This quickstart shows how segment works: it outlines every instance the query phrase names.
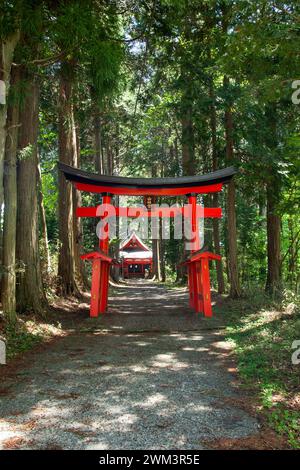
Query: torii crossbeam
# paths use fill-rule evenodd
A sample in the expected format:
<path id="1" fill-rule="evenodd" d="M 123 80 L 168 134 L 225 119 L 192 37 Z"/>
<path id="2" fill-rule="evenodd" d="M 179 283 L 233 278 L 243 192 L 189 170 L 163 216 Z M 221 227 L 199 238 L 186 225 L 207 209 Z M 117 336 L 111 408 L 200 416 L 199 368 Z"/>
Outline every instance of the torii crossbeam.
<path id="1" fill-rule="evenodd" d="M 192 232 L 194 236 L 191 254 L 184 264 L 188 267 L 188 282 L 190 297 L 190 306 L 198 313 L 202 313 L 208 317 L 212 317 L 209 271 L 209 260 L 220 260 L 221 256 L 207 252 L 200 253 L 200 242 L 197 213 L 197 194 L 204 194 L 222 191 L 223 184 L 228 184 L 236 172 L 235 168 L 230 167 L 203 175 L 173 178 L 132 178 L 92 174 L 59 162 L 58 167 L 68 181 L 74 184 L 77 190 L 101 194 L 103 207 L 105 207 L 112 202 L 111 195 L 158 196 L 187 196 L 191 210 L 189 214 L 191 221 Z M 82 259 L 89 259 L 93 261 L 92 274 L 91 301 L 90 317 L 94 317 L 106 312 L 109 282 L 109 268 L 113 260 L 108 256 L 109 238 L 100 236 L 99 251 L 82 255 Z M 123 217 L 151 216 L 168 217 L 185 216 L 184 208 L 180 207 L 164 208 L 157 208 L 152 211 L 142 208 L 115 207 L 116 216 Z M 96 207 L 77 207 L 77 217 L 96 217 L 100 206 Z M 222 214 L 221 208 L 204 208 L 203 217 L 221 218 Z M 108 223 L 101 229 L 108 234 Z"/>

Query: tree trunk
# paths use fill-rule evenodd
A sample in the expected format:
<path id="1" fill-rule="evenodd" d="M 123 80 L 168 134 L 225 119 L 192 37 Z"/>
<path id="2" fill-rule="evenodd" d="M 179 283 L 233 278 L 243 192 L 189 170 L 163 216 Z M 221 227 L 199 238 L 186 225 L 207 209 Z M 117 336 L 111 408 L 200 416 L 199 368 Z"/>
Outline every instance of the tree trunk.
<path id="1" fill-rule="evenodd" d="M 49 247 L 48 238 L 46 218 L 45 210 L 44 205 L 44 198 L 42 189 L 42 185 L 41 170 L 39 162 L 38 165 L 38 200 L 40 220 L 41 230 L 41 245 L 40 249 L 41 255 L 41 269 L 44 281 L 45 279 L 46 281 L 51 270 L 51 264 Z"/>
<path id="2" fill-rule="evenodd" d="M 240 289 L 238 269 L 237 254 L 237 242 L 236 221 L 235 198 L 235 184 L 233 180 L 228 184 L 227 199 L 228 227 L 228 264 L 230 287 L 230 297 L 235 298 L 240 297 L 241 293 Z"/>
<path id="3" fill-rule="evenodd" d="M 38 170 L 37 147 L 38 125 L 39 95 L 39 91 L 37 79 L 23 70 L 24 72 L 24 79 L 27 83 L 26 94 L 20 110 L 20 116 L 19 149 L 20 149 L 17 173 L 18 194 L 17 207 L 17 259 L 19 264 L 23 266 L 24 272 L 18 276 L 17 291 L 17 308 L 21 311 L 25 311 L 29 310 L 38 314 L 42 314 L 46 305 L 46 301 L 42 284 L 40 264 L 39 241 L 38 212 L 37 190 Z"/>
<path id="4" fill-rule="evenodd" d="M 236 217 L 235 197 L 236 195 L 235 183 L 233 179 L 228 185 L 227 196 L 227 216 L 228 224 L 227 228 L 228 232 L 228 263 L 229 271 L 230 293 L 230 297 L 235 298 L 240 297 L 241 293 L 240 289 L 238 268 L 237 251 L 237 240 Z M 226 157 L 228 164 L 234 164 L 233 124 L 232 112 L 230 104 L 226 103 L 225 114 L 225 128 L 226 150 Z M 229 83 L 229 79 L 224 76 L 224 88 L 228 90 Z"/>
<path id="5" fill-rule="evenodd" d="M 290 215 L 288 221 L 289 238 L 288 261 L 288 269 L 287 278 L 289 282 L 291 289 L 295 288 L 295 284 L 297 273 L 297 268 L 298 250 L 297 248 L 299 243 L 300 231 L 295 234 L 295 229 L 294 218 Z M 282 266 L 283 259 L 281 259 L 281 264 Z"/>
<path id="6" fill-rule="evenodd" d="M 155 279 L 161 282 L 162 278 L 161 273 L 160 252 L 160 248 L 159 239 L 154 238 L 156 239 L 152 239 L 152 248 L 153 256 L 152 273 Z"/>
<path id="7" fill-rule="evenodd" d="M 119 145 L 119 126 L 117 123 L 116 130 L 116 137 L 114 149 L 115 153 L 115 170 L 114 170 L 116 175 L 119 175 L 120 166 Z M 116 219 L 116 242 L 114 248 L 114 257 L 119 260 L 120 242 L 120 219 L 118 216 Z M 113 277 L 117 283 L 118 281 L 119 283 L 120 275 L 120 269 L 119 265 L 114 265 L 116 266 L 112 266 Z M 116 194 L 115 199 L 115 206 L 118 207 L 120 203 L 120 198 Z"/>
<path id="8" fill-rule="evenodd" d="M 213 221 L 213 234 L 214 250 L 216 254 L 221 255 L 220 235 L 219 226 L 219 220 L 214 218 Z M 216 261 L 218 292 L 219 294 L 223 294 L 225 292 L 225 288 L 223 268 L 223 263 L 221 259 L 220 261 Z M 219 204 L 219 198 L 217 193 L 213 193 L 213 206 L 218 208 Z"/>
<path id="9" fill-rule="evenodd" d="M 96 113 L 94 117 L 94 131 L 95 153 L 95 169 L 96 173 L 101 174 L 105 173 L 104 172 L 103 167 L 102 148 L 102 144 L 101 125 L 101 119 L 99 113 Z"/>
<path id="10" fill-rule="evenodd" d="M 3 204 L 4 195 L 3 188 L 3 179 L 4 157 L 5 150 L 6 130 L 7 106 L 7 98 L 9 90 L 11 70 L 12 61 L 15 48 L 19 40 L 19 32 L 17 32 L 5 39 L 0 41 L 0 81 L 2 81 L 0 95 L 0 157 L 0 212 Z"/>
<path id="11" fill-rule="evenodd" d="M 116 129 L 114 147 L 114 157 L 115 155 L 114 162 L 114 173 L 115 175 L 119 175 L 120 169 L 120 159 L 119 148 L 120 132 L 119 125 L 117 122 L 116 127 Z"/>
<path id="12" fill-rule="evenodd" d="M 195 153 L 194 130 L 193 122 L 192 117 L 192 109 L 190 92 L 189 87 L 190 89 L 190 78 L 186 76 L 187 83 L 185 92 L 182 98 L 181 107 L 181 128 L 182 162 L 183 176 L 191 176 L 195 174 L 196 170 Z M 184 243 L 183 248 L 182 259 L 185 259 L 186 255 L 186 243 Z M 184 269 L 179 271 L 179 276 L 182 272 L 183 279 L 187 278 L 186 277 L 186 269 L 184 266 Z"/>
<path id="13" fill-rule="evenodd" d="M 154 218 L 151 222 L 151 228 L 152 236 L 154 236 L 154 238 L 152 238 L 152 248 L 153 258 L 152 271 L 153 277 L 159 281 L 161 281 L 161 275 L 160 252 L 160 246 L 159 233 L 160 231 L 159 226 L 160 222 L 160 218 Z M 151 173 L 152 177 L 157 177 L 157 166 L 153 165 L 152 167 L 152 171 Z"/>
<path id="14" fill-rule="evenodd" d="M 280 178 L 278 174 L 277 168 L 274 164 L 278 150 L 278 133 L 277 129 L 278 123 L 278 119 L 277 104 L 274 102 L 266 106 L 265 115 L 268 125 L 268 131 L 266 139 L 266 143 L 271 152 L 270 161 L 267 169 L 268 173 L 266 192 L 267 206 L 267 250 L 268 266 L 265 290 L 273 295 L 281 289 L 281 255 L 280 251 L 281 247 L 281 217 L 277 212 L 281 189 L 280 182 Z"/>
<path id="15" fill-rule="evenodd" d="M 4 213 L 3 236 L 3 269 L 2 296 L 3 312 L 11 322 L 15 320 L 16 310 L 16 232 L 17 210 L 17 173 L 16 169 L 17 157 L 19 113 L 19 101 L 9 104 L 7 116 L 7 129 L 5 155 L 4 170 Z M 14 86 L 18 80 L 18 70 L 14 68 L 12 72 L 11 85 Z"/>
<path id="16" fill-rule="evenodd" d="M 153 258 L 152 271 L 153 275 L 158 281 L 162 281 L 161 270 L 161 263 L 160 259 L 161 251 L 160 244 L 161 246 L 160 239 L 160 217 L 156 218 L 155 218 L 151 221 L 152 227 L 151 226 L 152 238 L 152 246 Z M 152 175 L 156 173 L 155 170 L 152 173 Z"/>
<path id="17" fill-rule="evenodd" d="M 111 143 L 111 137 L 108 133 L 106 141 L 106 148 L 107 166 L 107 174 L 109 175 L 113 175 L 114 168 L 113 161 L 113 155 Z"/>
<path id="18" fill-rule="evenodd" d="M 192 119 L 192 110 L 190 106 L 186 106 L 188 107 L 184 107 L 185 115 L 181 118 L 182 134 L 182 160 L 183 174 L 188 176 L 195 175 L 195 159 L 194 136 L 194 131 Z"/>
<path id="19" fill-rule="evenodd" d="M 163 226 L 163 222 L 162 217 L 160 217 L 159 224 L 159 255 L 160 271 L 161 281 L 164 282 L 166 281 L 165 261 L 165 259 L 164 252 L 165 254 L 164 245 L 164 241 L 162 235 Z"/>
<path id="20" fill-rule="evenodd" d="M 81 248 L 83 240 L 83 236 L 82 219 L 77 217 L 76 218 L 76 213 L 77 207 L 82 206 L 82 201 L 81 192 L 77 190 L 73 187 L 73 215 L 74 240 L 75 262 L 75 266 L 76 278 L 79 286 L 80 286 L 84 289 L 88 285 L 85 273 L 83 260 L 80 258 L 81 252 Z M 80 168 L 81 164 L 80 159 L 80 147 L 79 130 L 75 128 L 76 152 L 76 159 L 74 163 L 76 167 Z"/>
<path id="21" fill-rule="evenodd" d="M 73 189 L 71 184 L 67 183 L 62 173 L 59 171 L 59 202 L 58 206 L 59 218 L 59 236 L 60 244 L 58 266 L 58 292 L 62 295 L 79 295 L 79 291 L 76 279 L 76 269 L 75 258 L 76 254 L 75 247 L 74 218 Z M 71 65 L 67 64 L 62 64 L 60 72 L 59 99 L 59 161 L 75 167 L 77 159 L 77 149 L 73 105 L 73 90 Z"/>
<path id="22" fill-rule="evenodd" d="M 276 214 L 277 196 L 276 185 L 272 179 L 269 179 L 267 186 L 267 247 L 268 267 L 266 285 L 266 291 L 273 295 L 280 289 L 281 277 L 280 267 L 281 261 L 281 256 L 280 251 L 281 245 L 280 241 L 281 221 L 280 215 Z"/>
<path id="23" fill-rule="evenodd" d="M 212 161 L 212 170 L 216 171 L 218 166 L 217 161 L 218 161 L 217 152 L 217 142 L 216 119 L 215 96 L 214 92 L 212 79 L 211 78 L 209 89 L 209 93 L 211 101 L 211 108 L 210 119 L 211 131 Z M 219 219 L 215 218 L 213 220 L 213 231 L 214 249 L 216 254 L 221 255 L 220 240 Z M 224 293 L 225 289 L 224 280 L 223 269 L 223 265 L 222 261 L 216 261 L 217 278 L 218 288 L 218 293 L 220 294 Z M 218 208 L 219 204 L 219 200 L 218 193 L 213 193 L 213 206 Z"/>

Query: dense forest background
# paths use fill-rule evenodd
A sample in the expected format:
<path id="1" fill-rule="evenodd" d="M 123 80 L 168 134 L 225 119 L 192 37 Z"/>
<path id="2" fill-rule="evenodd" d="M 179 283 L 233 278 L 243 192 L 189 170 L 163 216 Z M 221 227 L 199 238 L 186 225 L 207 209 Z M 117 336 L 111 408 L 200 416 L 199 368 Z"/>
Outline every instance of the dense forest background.
<path id="1" fill-rule="evenodd" d="M 216 266 L 213 282 L 219 293 L 229 293 L 231 297 L 239 297 L 248 289 L 264 289 L 271 295 L 287 295 L 291 297 L 299 293 L 300 229 L 299 215 L 300 123 L 296 81 L 299 77 L 299 5 L 295 1 L 245 0 L 149 0 L 145 1 L 73 0 L 55 1 L 3 0 L 0 9 L 0 79 L 5 82 L 7 100 L 1 99 L 0 112 L 1 298 L 4 315 L 11 320 L 24 310 L 44 315 L 53 295 L 77 295 L 88 286 L 88 274 L 79 257 L 80 253 L 93 249 L 96 242 L 94 219 L 76 220 L 74 213 L 77 205 L 95 205 L 101 202 L 95 195 L 80 196 L 57 172 L 57 161 L 98 173 L 129 176 L 175 176 L 201 174 L 231 165 L 237 166 L 239 173 L 223 193 L 204 197 L 205 206 L 223 207 L 224 218 L 205 222 L 205 246 L 223 256 L 223 263 Z M 184 275 L 177 266 L 183 255 L 183 243 L 174 239 L 153 241 L 156 276 L 158 280 L 180 281 Z M 111 249 L 117 256 L 119 239 L 111 241 Z M 161 202 L 176 202 L 164 198 Z"/>

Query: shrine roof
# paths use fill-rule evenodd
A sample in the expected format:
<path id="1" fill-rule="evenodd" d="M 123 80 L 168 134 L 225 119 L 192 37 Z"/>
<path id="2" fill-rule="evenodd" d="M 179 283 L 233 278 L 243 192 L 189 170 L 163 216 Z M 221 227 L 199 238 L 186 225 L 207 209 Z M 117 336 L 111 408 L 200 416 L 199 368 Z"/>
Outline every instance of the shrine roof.
<path id="1" fill-rule="evenodd" d="M 130 250 L 132 254 L 133 252 L 134 248 L 137 253 L 137 251 L 150 252 L 152 253 L 148 246 L 143 243 L 143 242 L 138 236 L 135 231 L 132 231 L 132 232 L 129 237 L 124 240 L 120 245 L 120 251 L 125 251 Z"/>

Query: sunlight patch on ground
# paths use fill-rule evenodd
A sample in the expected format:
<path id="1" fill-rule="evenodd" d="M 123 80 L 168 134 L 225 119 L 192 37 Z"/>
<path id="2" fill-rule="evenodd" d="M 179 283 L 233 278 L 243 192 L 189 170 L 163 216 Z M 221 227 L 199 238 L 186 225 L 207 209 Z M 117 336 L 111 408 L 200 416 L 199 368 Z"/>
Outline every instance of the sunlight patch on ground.
<path id="1" fill-rule="evenodd" d="M 225 350 L 230 350 L 234 347 L 234 343 L 232 340 L 231 342 L 227 341 L 220 341 L 212 343 L 212 346 L 215 348 Z"/>
<path id="2" fill-rule="evenodd" d="M 141 373 L 145 373 L 149 370 L 148 369 L 146 366 L 140 365 L 133 365 L 135 366 L 131 366 L 130 369 L 131 370 L 134 372 Z"/>
<path id="3" fill-rule="evenodd" d="M 145 402 L 143 402 L 140 406 L 143 408 L 155 407 L 157 405 L 161 403 L 166 402 L 168 401 L 166 397 L 162 394 L 161 393 L 157 393 L 148 397 Z"/>
<path id="4" fill-rule="evenodd" d="M 172 334 L 174 335 L 169 335 L 176 338 L 177 340 L 182 341 L 199 341 L 203 340 L 203 336 L 201 335 L 194 335 L 188 336 L 184 334 Z"/>
<path id="5" fill-rule="evenodd" d="M 106 443 L 102 442 L 98 442 L 100 443 L 87 444 L 86 447 L 87 450 L 109 450 L 110 446 Z"/>
<path id="6" fill-rule="evenodd" d="M 151 363 L 152 367 L 165 368 L 172 368 L 172 370 L 177 370 L 190 367 L 189 366 L 189 364 L 184 362 L 179 361 L 176 354 L 174 353 L 171 353 L 167 354 L 160 354 L 156 355 L 154 359 Z"/>

